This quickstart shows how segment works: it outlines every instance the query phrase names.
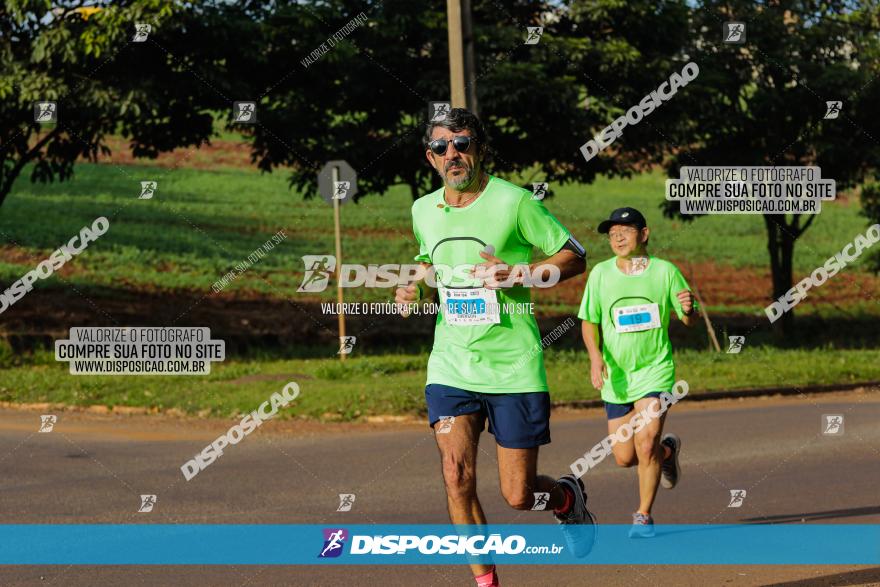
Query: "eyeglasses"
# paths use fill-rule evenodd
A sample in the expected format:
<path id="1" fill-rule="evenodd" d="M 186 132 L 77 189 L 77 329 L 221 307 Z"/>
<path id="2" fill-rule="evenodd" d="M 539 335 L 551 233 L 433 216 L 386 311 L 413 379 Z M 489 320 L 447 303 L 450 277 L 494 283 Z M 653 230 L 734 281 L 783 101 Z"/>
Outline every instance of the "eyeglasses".
<path id="1" fill-rule="evenodd" d="M 629 237 L 639 233 L 639 229 L 635 228 L 623 228 L 615 230 L 608 232 L 608 239 L 615 239 L 621 237 Z"/>
<path id="2" fill-rule="evenodd" d="M 468 151 L 472 143 L 477 141 L 476 139 L 468 136 L 456 136 L 450 141 L 446 139 L 437 139 L 429 143 L 428 146 L 433 153 L 439 156 L 445 155 L 449 144 L 451 142 L 457 152 L 464 153 Z"/>

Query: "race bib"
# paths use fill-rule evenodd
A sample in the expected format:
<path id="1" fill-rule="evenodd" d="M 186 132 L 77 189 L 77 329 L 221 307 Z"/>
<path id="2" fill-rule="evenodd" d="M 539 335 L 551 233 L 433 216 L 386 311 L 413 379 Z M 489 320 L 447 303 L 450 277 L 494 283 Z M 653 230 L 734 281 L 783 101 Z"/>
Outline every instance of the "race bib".
<path id="1" fill-rule="evenodd" d="M 468 288 L 458 289 L 440 287 L 441 302 L 447 323 L 457 326 L 469 325 L 500 324 L 500 314 L 496 291 L 485 288 Z"/>
<path id="2" fill-rule="evenodd" d="M 613 310 L 613 314 L 616 332 L 621 333 L 644 331 L 661 327 L 660 317 L 658 304 L 653 303 L 640 305 L 620 307 Z"/>

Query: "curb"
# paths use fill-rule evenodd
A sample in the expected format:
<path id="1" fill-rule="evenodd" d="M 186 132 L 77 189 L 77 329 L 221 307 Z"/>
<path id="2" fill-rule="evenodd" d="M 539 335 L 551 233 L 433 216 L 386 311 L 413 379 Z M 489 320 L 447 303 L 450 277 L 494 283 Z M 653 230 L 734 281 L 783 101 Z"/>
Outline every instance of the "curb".
<path id="1" fill-rule="evenodd" d="M 776 395 L 788 396 L 793 395 L 800 395 L 808 393 L 828 393 L 842 391 L 847 391 L 859 388 L 880 388 L 880 381 L 869 381 L 856 383 L 840 384 L 816 385 L 797 387 L 750 388 L 737 390 L 717 391 L 708 391 L 693 395 L 689 394 L 683 401 L 709 401 L 723 399 L 732 399 Z M 600 399 L 593 400 L 579 400 L 563 402 L 555 402 L 551 403 L 551 408 L 595 408 L 604 406 L 604 402 Z"/>

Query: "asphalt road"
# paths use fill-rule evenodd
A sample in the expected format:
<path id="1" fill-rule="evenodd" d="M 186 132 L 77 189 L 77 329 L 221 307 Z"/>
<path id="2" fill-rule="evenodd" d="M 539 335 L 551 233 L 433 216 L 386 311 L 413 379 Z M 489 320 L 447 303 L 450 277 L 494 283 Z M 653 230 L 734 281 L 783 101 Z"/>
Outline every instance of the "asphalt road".
<path id="1" fill-rule="evenodd" d="M 268 422 L 187 483 L 179 467 L 232 424 L 228 421 L 204 421 L 60 412 L 52 433 L 38 433 L 40 411 L 0 410 L 0 511 L 4 523 L 261 523 L 290 524 L 447 523 L 445 502 L 434 438 L 423 423 L 402 423 L 379 426 L 319 426 L 291 421 Z M 654 516 L 657 523 L 880 523 L 880 393 L 860 391 L 786 398 L 761 398 L 676 405 L 665 427 L 683 438 L 682 481 L 674 491 L 660 490 Z M 182 566 L 32 567 L 0 567 L 1 585 L 421 585 L 473 585 L 468 570 L 460 566 L 408 567 Z M 829 566 L 518 566 L 499 569 L 503 585 L 880 585 L 880 568 Z M 554 413 L 552 428 L 553 443 L 542 450 L 540 470 L 553 476 L 566 472 L 570 463 L 606 435 L 604 417 L 599 410 Z M 586 476 L 591 504 L 601 523 L 627 524 L 637 503 L 636 471 L 617 468 L 610 458 Z M 513 512 L 500 497 L 493 438 L 484 432 L 478 478 L 483 505 L 491 523 L 551 522 L 547 512 Z M 837 436 L 821 435 L 822 414 L 844 414 L 844 434 Z M 137 513 L 141 494 L 157 494 L 158 502 L 152 513 Z M 357 494 L 351 512 L 336 512 L 340 492 Z M 730 489 L 748 490 L 742 508 L 729 508 Z M 290 545 L 310 549 L 315 545 Z"/>

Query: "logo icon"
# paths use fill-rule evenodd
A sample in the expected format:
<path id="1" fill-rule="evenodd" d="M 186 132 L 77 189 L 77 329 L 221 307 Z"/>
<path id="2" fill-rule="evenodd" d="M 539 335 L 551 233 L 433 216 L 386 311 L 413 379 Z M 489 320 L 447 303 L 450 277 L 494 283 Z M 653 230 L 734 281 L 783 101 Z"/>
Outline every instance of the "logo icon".
<path id="1" fill-rule="evenodd" d="M 157 496 L 153 495 L 141 494 L 141 504 L 138 510 L 139 513 L 147 513 L 151 512 L 156 504 L 157 500 Z"/>
<path id="2" fill-rule="evenodd" d="M 826 107 L 827 109 L 823 119 L 837 119 L 841 111 L 843 102 L 841 101 L 826 101 Z"/>
<path id="3" fill-rule="evenodd" d="M 326 290 L 330 275 L 335 272 L 336 262 L 335 256 L 329 255 L 306 255 L 302 257 L 305 268 L 305 273 L 302 284 L 297 290 L 297 292 L 320 292 Z"/>
<path id="4" fill-rule="evenodd" d="M 323 548 L 319 555 L 319 558 L 334 558 L 340 556 L 343 551 L 345 541 L 348 537 L 348 532 L 344 529 L 323 529 L 324 539 Z"/>
<path id="5" fill-rule="evenodd" d="M 431 122 L 445 120 L 451 111 L 451 104 L 448 102 L 430 102 L 429 113 L 429 117 Z"/>
<path id="6" fill-rule="evenodd" d="M 435 434 L 447 434 L 450 432 L 455 419 L 454 415 L 440 418 L 435 430 Z"/>
<path id="7" fill-rule="evenodd" d="M 355 494 L 339 494 L 340 503 L 336 511 L 339 512 L 344 512 L 351 511 L 353 504 L 355 500 L 356 496 Z"/>
<path id="8" fill-rule="evenodd" d="M 531 184 L 533 187 L 531 199 L 536 200 L 543 200 L 547 193 L 549 185 L 547 182 L 536 182 Z"/>
<path id="9" fill-rule="evenodd" d="M 727 507 L 730 508 L 737 508 L 741 507 L 746 496 L 747 492 L 746 490 L 730 490 L 730 502 Z"/>
<path id="10" fill-rule="evenodd" d="M 151 199 L 153 196 L 157 188 L 157 181 L 141 181 L 141 192 L 138 199 Z"/>
<path id="11" fill-rule="evenodd" d="M 353 349 L 356 342 L 356 336 L 344 336 L 340 338 L 340 348 L 337 354 L 347 355 L 350 354 Z"/>
<path id="12" fill-rule="evenodd" d="M 534 492 L 534 502 L 531 508 L 532 511 L 541 511 L 545 510 L 549 502 L 549 492 Z"/>
<path id="13" fill-rule="evenodd" d="M 135 33 L 132 42 L 145 42 L 147 39 L 151 30 L 151 25 L 143 23 L 135 23 Z"/>
<path id="14" fill-rule="evenodd" d="M 540 40 L 543 33 L 543 27 L 527 27 L 527 38 L 524 44 L 529 45 L 533 45 L 538 44 Z"/>
<path id="15" fill-rule="evenodd" d="M 842 435 L 844 432 L 844 416 L 840 414 L 824 414 L 822 417 L 822 435 Z"/>
<path id="16" fill-rule="evenodd" d="M 52 431 L 57 420 L 57 415 L 40 415 L 41 421 L 40 427 L 38 431 L 40 433 L 48 433 Z"/>
<path id="17" fill-rule="evenodd" d="M 741 22 L 732 21 L 723 23 L 723 42 L 729 44 L 741 44 L 745 43 L 746 37 L 746 27 L 745 23 Z"/>
<path id="18" fill-rule="evenodd" d="M 740 353 L 744 344 L 745 340 L 745 336 L 728 336 L 729 340 L 729 347 L 727 351 L 728 354 L 736 354 Z"/>
<path id="19" fill-rule="evenodd" d="M 53 101 L 47 101 L 45 102 L 38 102 L 34 103 L 34 121 L 40 123 L 57 123 L 57 103 Z"/>
<path id="20" fill-rule="evenodd" d="M 251 124 L 256 122 L 257 118 L 256 113 L 256 106 L 255 102 L 233 102 L 233 110 L 234 122 Z"/>
<path id="21" fill-rule="evenodd" d="M 643 273 L 647 268 L 649 260 L 647 257 L 633 257 L 631 260 L 631 265 L 630 269 L 629 274 L 634 275 L 639 275 Z"/>
<path id="22" fill-rule="evenodd" d="M 347 181 L 335 181 L 334 184 L 334 193 L 332 199 L 337 200 L 341 200 L 346 198 L 347 194 L 351 187 L 351 182 Z"/>

